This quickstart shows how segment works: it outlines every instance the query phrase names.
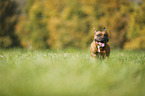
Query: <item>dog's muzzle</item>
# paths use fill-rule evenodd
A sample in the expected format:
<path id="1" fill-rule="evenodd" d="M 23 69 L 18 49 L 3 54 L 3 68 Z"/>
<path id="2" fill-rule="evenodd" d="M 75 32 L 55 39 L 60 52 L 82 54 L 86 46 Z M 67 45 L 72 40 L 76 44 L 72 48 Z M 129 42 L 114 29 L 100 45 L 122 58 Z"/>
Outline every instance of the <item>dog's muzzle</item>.
<path id="1" fill-rule="evenodd" d="M 105 39 L 101 39 L 99 40 L 95 39 L 95 43 L 101 47 L 105 47 L 106 44 L 106 40 Z"/>

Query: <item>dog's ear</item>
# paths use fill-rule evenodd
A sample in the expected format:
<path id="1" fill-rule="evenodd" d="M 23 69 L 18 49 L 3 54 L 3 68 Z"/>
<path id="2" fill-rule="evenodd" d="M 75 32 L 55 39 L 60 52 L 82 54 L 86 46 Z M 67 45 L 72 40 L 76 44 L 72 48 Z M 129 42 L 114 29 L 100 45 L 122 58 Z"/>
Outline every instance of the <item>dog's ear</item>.
<path id="1" fill-rule="evenodd" d="M 105 27 L 103 28 L 105 32 L 107 32 L 106 28 Z"/>
<path id="2" fill-rule="evenodd" d="M 96 28 L 93 29 L 95 30 L 94 35 L 97 31 Z"/>
<path id="3" fill-rule="evenodd" d="M 103 28 L 106 33 L 107 31 L 105 27 Z M 107 37 L 107 42 L 109 42 L 109 37 Z M 107 34 L 108 34 L 109 33 L 107 33 Z"/>

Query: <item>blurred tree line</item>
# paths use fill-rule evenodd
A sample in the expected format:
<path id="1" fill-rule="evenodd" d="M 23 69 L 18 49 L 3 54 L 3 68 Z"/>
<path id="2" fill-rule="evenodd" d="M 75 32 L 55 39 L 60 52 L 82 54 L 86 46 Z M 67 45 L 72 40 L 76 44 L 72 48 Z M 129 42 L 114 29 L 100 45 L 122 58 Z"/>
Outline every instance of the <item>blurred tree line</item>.
<path id="1" fill-rule="evenodd" d="M 17 36 L 15 32 L 15 26 L 17 21 L 16 20 L 17 14 L 16 10 L 17 6 L 16 2 L 15 2 L 8 0 L 0 0 L 0 48 L 5 48 L 17 46 L 19 45 L 19 42 Z"/>
<path id="2" fill-rule="evenodd" d="M 17 6 L 13 0 L 0 0 L 0 47 L 6 48 L 18 45 L 24 48 L 40 49 L 41 48 L 49 48 L 53 49 L 60 48 L 67 48 L 71 47 L 80 48 L 88 48 L 93 39 L 94 27 L 99 30 L 102 30 L 103 27 L 106 27 L 110 36 L 110 44 L 112 48 L 131 49 L 145 49 L 145 14 L 144 9 L 145 11 L 145 5 L 144 0 L 140 0 L 140 2 L 136 2 L 133 0 L 60 0 L 27 0 L 25 8 L 24 13 L 20 15 L 16 11 Z"/>

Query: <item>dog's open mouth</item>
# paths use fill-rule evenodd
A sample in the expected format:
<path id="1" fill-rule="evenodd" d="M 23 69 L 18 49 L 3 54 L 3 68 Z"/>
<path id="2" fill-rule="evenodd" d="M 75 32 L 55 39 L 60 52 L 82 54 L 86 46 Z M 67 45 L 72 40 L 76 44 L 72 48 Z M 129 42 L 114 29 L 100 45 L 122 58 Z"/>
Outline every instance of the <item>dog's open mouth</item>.
<path id="1" fill-rule="evenodd" d="M 97 44 L 101 47 L 105 47 L 106 44 L 105 41 L 96 41 L 96 45 Z"/>

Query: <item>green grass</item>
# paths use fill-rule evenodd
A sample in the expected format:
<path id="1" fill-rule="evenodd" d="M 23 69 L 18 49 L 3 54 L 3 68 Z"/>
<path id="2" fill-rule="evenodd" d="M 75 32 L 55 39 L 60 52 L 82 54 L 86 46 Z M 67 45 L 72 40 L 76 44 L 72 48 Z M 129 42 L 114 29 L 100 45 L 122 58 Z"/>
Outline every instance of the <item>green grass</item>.
<path id="1" fill-rule="evenodd" d="M 111 53 L 110 58 L 106 60 L 96 60 L 90 57 L 89 50 L 85 51 L 73 50 L 59 50 L 55 51 L 47 50 L 30 50 L 14 49 L 9 50 L 0 50 L 0 96 L 71 96 L 128 96 L 145 96 L 145 51 L 130 51 L 112 50 Z"/>

